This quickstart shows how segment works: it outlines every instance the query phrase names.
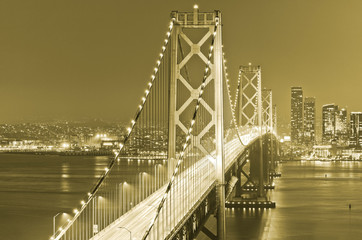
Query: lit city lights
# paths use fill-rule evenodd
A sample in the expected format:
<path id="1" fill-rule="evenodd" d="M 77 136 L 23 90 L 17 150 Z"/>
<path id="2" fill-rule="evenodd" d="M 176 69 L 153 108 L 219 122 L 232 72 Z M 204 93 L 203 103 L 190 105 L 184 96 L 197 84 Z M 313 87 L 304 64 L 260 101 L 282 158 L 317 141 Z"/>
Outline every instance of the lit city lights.
<path id="1" fill-rule="evenodd" d="M 42 0 L 37 4 L 6 1 L 0 7 L 1 16 L 7 21 L 0 21 L 2 31 L 0 60 L 2 84 L 0 126 L 0 184 L 2 197 L 0 225 L 3 239 L 48 239 L 52 240 L 85 239 L 129 240 L 193 239 L 206 238 L 222 240 L 257 239 L 360 239 L 362 220 L 359 216 L 362 183 L 359 178 L 362 158 L 362 105 L 358 98 L 361 84 L 359 70 L 361 47 L 359 35 L 362 2 L 315 1 L 309 0 L 297 2 L 273 1 L 227 2 L 157 1 L 142 5 L 138 2 L 98 2 L 90 0 L 84 8 L 76 2 L 52 2 Z"/>

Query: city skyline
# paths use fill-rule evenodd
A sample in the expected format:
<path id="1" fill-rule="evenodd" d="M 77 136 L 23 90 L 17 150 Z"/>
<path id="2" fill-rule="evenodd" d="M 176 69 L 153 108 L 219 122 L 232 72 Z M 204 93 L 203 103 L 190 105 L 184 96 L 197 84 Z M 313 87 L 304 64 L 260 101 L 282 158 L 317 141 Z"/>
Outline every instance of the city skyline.
<path id="1" fill-rule="evenodd" d="M 1 55 L 0 60 L 0 82 L 3 92 L 0 98 L 0 107 L 2 111 L 0 123 L 63 118 L 101 118 L 126 122 L 133 116 L 142 93 L 140 87 L 145 86 L 160 47 L 169 14 L 173 9 L 188 10 L 195 1 L 171 2 L 164 3 L 156 2 L 140 4 L 132 3 L 123 4 L 115 1 L 102 4 L 101 12 L 97 1 L 88 1 L 86 6 L 72 2 L 52 3 L 46 1 L 22 3 L 13 1 L 2 3 L 0 10 L 3 20 L 0 24 L 0 29 L 5 37 L 0 40 Z M 318 1 L 305 1 L 293 4 L 287 1 L 259 2 L 244 2 L 232 4 L 220 4 L 216 1 L 196 1 L 200 5 L 200 10 L 220 9 L 226 17 L 222 20 L 225 24 L 224 32 L 226 57 L 229 63 L 229 74 L 236 81 L 238 66 L 250 62 L 263 66 L 264 87 L 271 88 L 282 120 L 289 121 L 289 113 L 288 94 L 290 86 L 303 85 L 305 90 L 318 99 L 316 108 L 320 109 L 322 103 L 337 102 L 342 106 L 348 106 L 348 111 L 359 111 L 362 107 L 354 98 L 358 93 L 358 88 L 341 88 L 341 79 L 346 86 L 358 86 L 361 75 L 358 70 L 359 54 L 362 50 L 360 45 L 361 33 L 356 30 L 360 24 L 359 12 L 362 8 L 362 3 L 356 1 L 340 2 Z M 147 24 L 158 27 L 144 28 L 144 21 L 133 21 L 134 26 L 130 27 L 123 23 L 141 18 L 147 19 Z M 126 107 L 118 114 L 114 109 L 120 104 Z M 154 18 L 153 10 L 168 14 L 161 14 Z M 243 14 L 239 14 L 240 9 L 250 9 Z M 133 56 L 143 56 L 140 60 Z M 318 110 L 317 119 L 321 118 Z M 323 8 L 327 2 L 329 7 Z M 255 32 L 255 27 L 261 31 Z"/>
<path id="2" fill-rule="evenodd" d="M 362 167 L 362 105 L 358 100 L 361 74 L 358 70 L 362 50 L 360 29 L 362 4 L 356 0 L 345 2 L 313 1 L 263 0 L 220 3 L 220 1 L 192 0 L 169 2 L 79 1 L 75 0 L 53 1 L 33 1 L 16 0 L 0 2 L 0 87 L 0 159 L 2 167 L 0 171 L 0 225 L 3 237 L 9 240 L 22 239 L 76 240 L 97 239 L 118 240 L 205 239 L 232 240 L 296 238 L 309 239 L 360 239 L 362 218 L 359 214 L 361 193 L 354 190 L 362 188 L 362 181 L 357 177 Z"/>
<path id="3" fill-rule="evenodd" d="M 320 112 L 316 107 L 316 97 L 304 97 L 303 87 L 297 86 L 299 87 L 291 87 L 291 107 L 290 130 L 290 140 L 295 145 L 305 145 L 310 147 L 315 146 L 318 144 L 326 145 L 335 144 L 339 146 L 360 147 L 359 141 L 360 131 L 359 127 L 360 123 L 360 112 L 349 111 L 345 107 L 341 107 L 335 103 L 323 104 Z M 321 113 L 321 119 L 316 118 L 317 111 Z"/>

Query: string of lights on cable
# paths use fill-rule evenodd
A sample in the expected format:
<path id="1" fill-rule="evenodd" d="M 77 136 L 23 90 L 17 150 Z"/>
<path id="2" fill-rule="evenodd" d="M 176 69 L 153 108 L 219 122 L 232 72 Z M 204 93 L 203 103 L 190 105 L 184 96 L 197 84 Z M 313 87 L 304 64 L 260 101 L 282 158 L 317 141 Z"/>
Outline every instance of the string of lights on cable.
<path id="1" fill-rule="evenodd" d="M 119 150 L 115 152 L 115 155 L 112 159 L 108 165 L 104 170 L 103 174 L 100 176 L 95 185 L 92 189 L 87 195 L 86 200 L 81 200 L 80 202 L 81 206 L 79 211 L 77 208 L 73 210 L 74 214 L 75 214 L 73 218 L 68 221 L 65 227 L 61 227 L 50 239 L 59 239 L 73 223 L 91 201 L 97 192 L 102 183 L 107 177 L 112 168 L 119 158 L 119 157 L 123 150 L 126 143 L 130 138 L 132 132 L 136 125 L 141 113 L 142 112 L 150 94 L 151 89 L 153 88 L 154 82 L 157 78 L 157 73 L 158 73 L 163 60 L 167 45 L 168 45 L 173 28 L 175 19 L 172 18 L 169 24 L 168 30 L 166 33 L 166 37 L 162 44 L 161 51 L 158 56 L 157 60 L 149 81 L 146 89 L 133 119 L 132 119 L 129 127 L 127 127 L 127 133 L 123 141 L 119 146 Z"/>
<path id="2" fill-rule="evenodd" d="M 201 86 L 197 100 L 192 119 L 190 123 L 190 126 L 186 135 L 186 138 L 179 156 L 177 163 L 170 180 L 168 184 L 165 192 L 157 208 L 156 213 L 144 235 L 142 239 L 145 240 L 149 234 L 157 219 L 162 209 L 170 191 L 173 183 L 178 172 L 181 164 L 183 160 L 186 150 L 190 143 L 192 133 L 194 124 L 195 124 L 196 118 L 200 105 L 206 84 L 207 77 L 209 73 L 210 69 L 211 61 L 211 57 L 213 56 L 214 42 L 217 31 L 217 28 L 219 23 L 219 19 L 217 17 L 215 20 L 214 32 L 213 30 L 211 45 L 209 51 L 206 65 L 203 77 Z"/>

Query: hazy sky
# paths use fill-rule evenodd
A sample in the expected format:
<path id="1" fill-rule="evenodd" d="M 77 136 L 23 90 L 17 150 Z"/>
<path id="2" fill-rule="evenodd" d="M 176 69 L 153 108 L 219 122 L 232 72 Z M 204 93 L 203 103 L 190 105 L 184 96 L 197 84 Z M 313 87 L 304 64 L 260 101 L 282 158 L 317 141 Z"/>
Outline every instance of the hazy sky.
<path id="1" fill-rule="evenodd" d="M 92 117 L 103 118 L 107 120 L 129 120 L 133 115 L 145 88 L 163 41 L 169 20 L 171 10 L 192 11 L 193 3 L 198 2 L 201 11 L 221 10 L 223 15 L 223 39 L 231 78 L 236 79 L 239 65 L 250 62 L 261 65 L 264 87 L 272 88 L 275 102 L 278 106 L 279 114 L 289 121 L 291 86 L 303 86 L 304 96 L 316 96 L 317 112 L 320 116 L 321 104 L 334 103 L 348 107 L 348 111 L 362 111 L 362 103 L 360 99 L 362 72 L 362 0 L 279 0 L 202 1 L 180 0 L 176 1 L 76 0 L 0 0 L 0 123 L 52 118 L 70 118 L 75 119 Z"/>

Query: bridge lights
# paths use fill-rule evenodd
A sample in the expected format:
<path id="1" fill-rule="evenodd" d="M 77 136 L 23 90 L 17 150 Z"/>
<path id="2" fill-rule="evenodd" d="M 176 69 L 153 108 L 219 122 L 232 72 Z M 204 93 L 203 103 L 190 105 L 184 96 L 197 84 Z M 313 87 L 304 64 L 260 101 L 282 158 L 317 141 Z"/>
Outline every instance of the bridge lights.
<path id="1" fill-rule="evenodd" d="M 53 236 L 55 236 L 55 229 L 56 217 L 61 214 L 64 216 L 68 214 L 66 213 L 61 212 L 57 213 L 54 217 L 53 215 Z M 54 240 L 54 237 L 53 238 Z"/>
<path id="2" fill-rule="evenodd" d="M 172 17 L 168 27 L 168 31 L 166 33 L 167 38 L 165 39 L 162 47 L 162 51 L 159 55 L 159 58 L 156 63 L 157 63 L 156 67 L 154 69 L 154 74 L 151 75 L 151 82 L 148 83 L 148 90 L 145 91 L 146 95 L 144 99 L 142 99 L 143 103 L 141 103 L 143 104 L 138 106 L 139 109 L 137 113 L 138 114 L 141 112 L 145 103 L 145 100 L 148 96 L 150 92 L 151 86 L 152 88 L 152 83 L 155 79 L 156 78 L 155 74 L 159 71 L 158 65 L 159 67 L 161 65 L 161 61 L 164 56 L 164 54 L 163 54 L 166 50 L 167 45 L 171 36 L 172 30 L 174 25 L 174 21 L 176 21 L 175 17 Z M 135 120 L 132 120 L 132 127 L 127 129 L 128 130 L 128 134 L 128 138 L 135 124 Z M 106 137 L 106 135 L 102 136 L 101 134 L 97 134 L 96 138 Z M 87 193 L 89 199 L 93 196 L 91 193 Z M 76 209 L 74 209 L 74 213 L 77 214 L 80 212 Z M 118 161 L 118 154 L 116 153 L 115 157 Z M 123 147 L 124 146 L 120 144 L 120 151 Z M 107 167 L 106 172 L 106 174 L 109 170 Z M 63 235 L 65 232 L 60 233 Z M 85 203 L 81 205 L 85 205 L 87 203 Z M 54 240 L 54 237 L 50 238 Z M 67 222 L 71 222 L 70 220 Z M 80 209 L 83 210 L 83 209 L 84 208 Z"/>

